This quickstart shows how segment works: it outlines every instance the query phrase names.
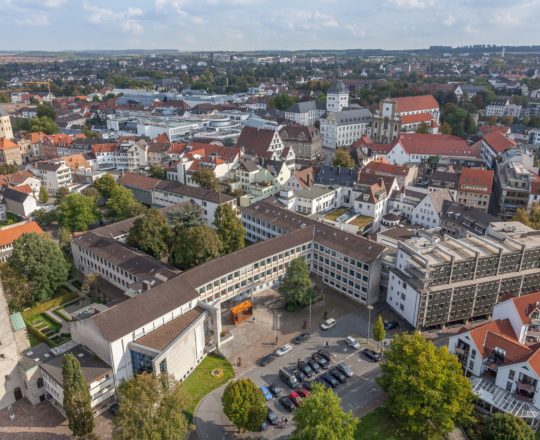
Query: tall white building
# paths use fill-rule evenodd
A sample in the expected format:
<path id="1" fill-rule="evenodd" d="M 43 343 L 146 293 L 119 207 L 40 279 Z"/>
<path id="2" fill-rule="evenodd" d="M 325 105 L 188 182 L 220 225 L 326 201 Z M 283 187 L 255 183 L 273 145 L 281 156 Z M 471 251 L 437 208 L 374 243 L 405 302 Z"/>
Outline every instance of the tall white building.
<path id="1" fill-rule="evenodd" d="M 6 111 L 2 108 L 0 106 L 0 138 L 4 138 L 11 139 L 13 138 L 13 134 L 12 129 L 10 118 Z"/>
<path id="2" fill-rule="evenodd" d="M 328 89 L 327 94 L 326 108 L 327 112 L 338 112 L 349 106 L 349 90 L 341 80 L 338 80 Z"/>

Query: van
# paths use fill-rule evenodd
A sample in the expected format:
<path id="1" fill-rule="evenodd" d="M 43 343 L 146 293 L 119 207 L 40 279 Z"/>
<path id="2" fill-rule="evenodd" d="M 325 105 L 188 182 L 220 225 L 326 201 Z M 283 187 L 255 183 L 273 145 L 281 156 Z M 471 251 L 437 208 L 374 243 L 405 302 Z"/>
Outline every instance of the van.
<path id="1" fill-rule="evenodd" d="M 279 377 L 290 387 L 294 389 L 295 388 L 299 385 L 299 383 L 297 379 L 292 372 L 291 372 L 284 368 L 279 369 Z"/>

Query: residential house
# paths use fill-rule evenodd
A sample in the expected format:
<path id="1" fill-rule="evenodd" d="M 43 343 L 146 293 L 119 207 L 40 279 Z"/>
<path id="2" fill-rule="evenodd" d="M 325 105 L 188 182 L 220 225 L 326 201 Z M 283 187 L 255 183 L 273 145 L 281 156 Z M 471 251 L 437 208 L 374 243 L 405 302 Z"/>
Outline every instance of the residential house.
<path id="1" fill-rule="evenodd" d="M 286 184 L 286 189 L 299 190 L 312 186 L 315 182 L 315 172 L 313 167 L 308 167 L 303 169 L 294 171 L 289 179 Z"/>
<path id="2" fill-rule="evenodd" d="M 455 238 L 462 238 L 471 233 L 478 235 L 485 235 L 487 230 L 491 223 L 499 221 L 497 217 L 489 214 L 484 210 L 474 207 L 466 206 L 460 203 L 444 200 L 440 224 L 441 232 Z"/>
<path id="3" fill-rule="evenodd" d="M 360 169 L 360 174 L 370 174 L 380 176 L 390 176 L 395 177 L 399 188 L 400 189 L 413 184 L 416 179 L 418 170 L 417 166 L 402 166 L 389 164 L 383 159 L 371 161 Z"/>
<path id="4" fill-rule="evenodd" d="M 9 114 L 6 112 L 2 106 L 0 106 L 0 138 L 4 138 L 11 139 L 13 138 L 13 134 L 12 127 Z"/>
<path id="5" fill-rule="evenodd" d="M 40 178 L 42 184 L 46 189 L 49 194 L 55 195 L 59 188 L 63 187 L 68 188 L 72 185 L 72 179 L 71 170 L 62 159 L 57 159 L 55 160 L 39 161 L 31 165 L 31 170 L 33 174 Z"/>
<path id="6" fill-rule="evenodd" d="M 0 186 L 5 187 L 17 187 L 26 185 L 30 186 L 32 194 L 36 197 L 38 196 L 41 185 L 40 179 L 35 176 L 31 172 L 27 170 L 19 171 L 14 173 L 5 175 L 0 175 Z"/>
<path id="7" fill-rule="evenodd" d="M 471 99 L 475 96 L 480 93 L 487 93 L 488 89 L 485 86 L 469 84 L 460 84 L 454 89 L 454 93 L 460 102 L 465 95 L 467 99 Z"/>
<path id="8" fill-rule="evenodd" d="M 148 143 L 143 139 L 137 140 L 128 139 L 115 143 L 105 143 L 92 145 L 91 150 L 96 158 L 97 169 L 102 170 L 112 169 L 133 171 L 148 166 Z"/>
<path id="9" fill-rule="evenodd" d="M 516 143 L 498 130 L 491 130 L 484 134 L 481 140 L 479 141 L 480 145 L 480 154 L 485 164 L 489 168 L 493 168 L 497 159 L 500 158 L 501 154 L 505 151 L 516 147 Z"/>
<path id="10" fill-rule="evenodd" d="M 411 215 L 411 223 L 420 225 L 429 228 L 436 228 L 440 227 L 444 201 L 454 201 L 448 189 L 441 189 L 441 190 L 430 192 L 424 197 L 420 203 L 413 208 Z"/>
<path id="11" fill-rule="evenodd" d="M 318 185 L 314 185 L 296 191 L 290 190 L 282 190 L 279 194 L 278 201 L 284 205 L 289 209 L 307 216 L 327 211 L 339 206 L 341 188 L 329 188 Z"/>
<path id="12" fill-rule="evenodd" d="M 28 218 L 38 207 L 36 198 L 32 193 L 32 188 L 28 185 L 22 185 L 15 187 L 4 187 L 2 190 L 3 202 L 5 205 L 7 211 L 15 214 L 21 217 Z"/>
<path id="13" fill-rule="evenodd" d="M 258 157 L 264 159 L 279 161 L 285 161 L 292 170 L 294 166 L 295 153 L 292 148 L 285 146 L 279 134 L 279 130 L 256 128 L 246 126 L 242 130 L 236 144 L 236 148 L 241 148 L 245 154 Z"/>
<path id="14" fill-rule="evenodd" d="M 483 112 L 484 116 L 488 117 L 492 116 L 501 117 L 507 116 L 518 117 L 520 116 L 522 110 L 522 106 L 514 104 L 511 104 L 509 98 L 500 98 L 490 102 L 484 109 Z"/>
<path id="15" fill-rule="evenodd" d="M 464 168 L 461 172 L 458 185 L 456 201 L 468 207 L 474 207 L 487 212 L 490 202 L 494 177 L 494 173 L 493 170 L 489 170 L 470 168 Z"/>
<path id="16" fill-rule="evenodd" d="M 9 138 L 4 137 L 0 139 L 0 163 L 22 165 L 22 158 L 20 146 L 16 143 L 10 140 Z"/>
<path id="17" fill-rule="evenodd" d="M 313 162 L 322 156 L 322 138 L 319 130 L 312 126 L 297 126 L 291 125 L 289 126 L 285 126 L 280 129 L 279 134 L 286 148 L 291 148 L 293 149 L 297 163 L 298 161 Z"/>
<path id="18" fill-rule="evenodd" d="M 35 233 L 41 235 L 43 231 L 37 223 L 33 221 L 23 222 L 10 225 L 0 228 L 0 261 L 6 262 L 13 252 L 13 243 L 24 234 Z"/>
<path id="19" fill-rule="evenodd" d="M 285 111 L 285 119 L 286 119 L 302 126 L 313 126 L 317 120 L 319 120 L 324 114 L 326 110 L 326 106 L 324 102 L 312 100 L 313 101 L 303 101 L 294 104 Z"/>

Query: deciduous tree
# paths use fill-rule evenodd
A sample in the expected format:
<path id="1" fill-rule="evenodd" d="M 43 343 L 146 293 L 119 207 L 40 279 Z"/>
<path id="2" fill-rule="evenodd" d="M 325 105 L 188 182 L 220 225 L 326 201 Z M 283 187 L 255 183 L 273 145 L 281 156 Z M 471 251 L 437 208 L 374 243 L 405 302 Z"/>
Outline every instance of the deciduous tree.
<path id="1" fill-rule="evenodd" d="M 249 379 L 241 379 L 228 384 L 222 396 L 222 403 L 224 412 L 231 421 L 241 432 L 246 430 L 251 431 L 258 431 L 261 425 L 266 418 L 267 412 L 264 396 L 259 388 Z"/>
<path id="2" fill-rule="evenodd" d="M 29 286 L 28 281 L 25 276 L 20 273 L 7 263 L 0 263 L 0 279 L 2 283 L 4 292 L 9 309 L 11 313 L 24 310 L 27 307 L 31 306 L 33 302 L 32 292 Z"/>
<path id="3" fill-rule="evenodd" d="M 176 266 L 183 270 L 196 266 L 221 255 L 223 251 L 223 245 L 216 231 L 205 225 L 188 228 L 183 228 L 176 232 L 173 240 L 172 257 L 172 263 Z"/>
<path id="4" fill-rule="evenodd" d="M 166 173 L 164 168 L 160 165 L 151 165 L 149 171 L 149 176 L 155 178 L 162 179 L 166 179 Z"/>
<path id="5" fill-rule="evenodd" d="M 529 213 L 525 210 L 519 207 L 513 220 L 518 221 L 536 230 L 540 230 L 540 204 L 534 202 Z"/>
<path id="6" fill-rule="evenodd" d="M 315 384 L 310 396 L 304 400 L 303 405 L 296 410 L 293 416 L 296 427 L 289 439 L 294 440 L 354 440 L 356 429 L 360 420 L 351 413 L 343 410 L 341 406 L 341 400 L 331 389 L 327 389 L 319 384 Z"/>
<path id="7" fill-rule="evenodd" d="M 157 376 L 153 374 L 143 373 L 137 375 L 129 381 L 122 384 L 119 388 L 120 412 L 114 419 L 113 440 L 181 440 L 187 438 L 189 431 L 189 425 L 183 411 L 188 407 L 188 399 L 179 382 L 166 375 Z"/>
<path id="8" fill-rule="evenodd" d="M 373 330 L 373 336 L 374 340 L 378 342 L 379 347 L 380 349 L 380 344 L 384 339 L 386 336 L 386 331 L 384 327 L 384 323 L 382 317 L 379 315 L 374 325 Z"/>
<path id="9" fill-rule="evenodd" d="M 534 440 L 535 436 L 531 428 L 527 425 L 523 419 L 506 413 L 494 413 L 489 419 L 482 435 L 482 440 Z"/>
<path id="10" fill-rule="evenodd" d="M 140 217 L 135 220 L 133 225 L 129 232 L 127 240 L 129 245 L 137 248 L 142 251 L 159 259 L 167 255 L 170 246 L 171 232 L 170 228 L 164 215 L 159 211 L 155 209 L 149 209 Z"/>
<path id="11" fill-rule="evenodd" d="M 416 131 L 416 133 L 423 134 L 429 134 L 430 130 L 430 128 L 428 124 L 424 122 L 422 122 Z"/>
<path id="12" fill-rule="evenodd" d="M 133 217 L 140 214 L 144 211 L 144 207 L 134 199 L 133 193 L 128 189 L 120 185 L 116 185 L 112 190 L 105 206 L 107 210 L 107 217 L 114 221 L 118 221 Z"/>
<path id="13" fill-rule="evenodd" d="M 419 333 L 402 334 L 395 337 L 385 355 L 385 360 L 381 366 L 382 375 L 376 380 L 387 394 L 386 408 L 399 424 L 401 435 L 406 438 L 430 439 L 445 435 L 454 429 L 455 424 L 472 422 L 473 400 L 474 396 L 470 382 L 463 374 L 461 366 L 456 356 L 449 353 L 447 347 L 438 348 Z"/>
<path id="14" fill-rule="evenodd" d="M 80 364 L 77 358 L 73 354 L 69 353 L 64 356 L 62 365 L 63 381 L 63 407 L 65 411 L 69 427 L 75 437 L 86 438 L 92 434 L 94 427 L 94 417 L 91 405 L 91 397 L 88 384 L 82 373 Z"/>
<path id="15" fill-rule="evenodd" d="M 59 205 L 66 196 L 70 193 L 68 188 L 66 187 L 59 187 L 55 194 L 55 205 Z"/>
<path id="16" fill-rule="evenodd" d="M 109 174 L 105 174 L 105 175 L 99 178 L 94 182 L 94 186 L 104 198 L 109 198 L 114 188 L 118 186 L 113 176 Z"/>
<path id="17" fill-rule="evenodd" d="M 217 232 L 223 244 L 225 254 L 235 251 L 244 247 L 245 243 L 244 239 L 245 231 L 241 221 L 238 216 L 235 208 L 228 204 L 222 204 L 215 210 L 214 224 L 217 229 Z"/>
<path id="18" fill-rule="evenodd" d="M 355 164 L 354 160 L 353 159 L 348 151 L 344 149 L 337 149 L 332 160 L 332 165 L 338 167 L 350 168 L 354 168 Z"/>
<path id="19" fill-rule="evenodd" d="M 309 269 L 305 258 L 301 257 L 292 261 L 287 269 L 281 289 L 288 303 L 288 307 L 294 309 L 303 307 L 309 304 L 313 289 L 311 280 L 309 276 Z"/>
<path id="20" fill-rule="evenodd" d="M 40 188 L 38 198 L 41 203 L 46 203 L 49 199 L 49 195 L 45 186 L 41 185 Z"/>
<path id="21" fill-rule="evenodd" d="M 72 231 L 85 231 L 92 225 L 96 223 L 100 220 L 100 215 L 95 198 L 86 196 L 79 193 L 72 193 L 63 198 L 56 210 L 56 218 L 61 225 Z"/>
<path id="22" fill-rule="evenodd" d="M 201 187 L 209 190 L 219 192 L 219 182 L 215 175 L 214 171 L 208 168 L 204 168 L 196 171 L 193 175 L 193 180 Z"/>

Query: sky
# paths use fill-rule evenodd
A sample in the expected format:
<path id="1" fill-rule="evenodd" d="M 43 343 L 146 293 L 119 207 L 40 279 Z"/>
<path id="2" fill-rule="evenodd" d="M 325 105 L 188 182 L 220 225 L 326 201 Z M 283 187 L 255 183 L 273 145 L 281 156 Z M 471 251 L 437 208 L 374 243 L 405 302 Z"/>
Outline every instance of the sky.
<path id="1" fill-rule="evenodd" d="M 0 50 L 52 50 L 139 49 L 177 49 L 183 51 L 220 50 L 231 51 L 277 49 L 289 50 L 302 49 L 340 49 L 363 48 L 402 49 L 426 48 L 432 45 L 446 45 L 457 46 L 471 44 L 523 45 L 540 44 L 540 0 L 0 0 Z"/>

